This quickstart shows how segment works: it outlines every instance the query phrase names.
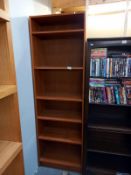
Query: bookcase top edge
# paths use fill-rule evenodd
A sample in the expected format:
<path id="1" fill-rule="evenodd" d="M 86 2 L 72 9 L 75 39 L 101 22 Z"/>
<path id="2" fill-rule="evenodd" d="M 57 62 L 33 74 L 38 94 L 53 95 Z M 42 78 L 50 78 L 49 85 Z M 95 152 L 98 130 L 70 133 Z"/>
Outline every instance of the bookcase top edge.
<path id="1" fill-rule="evenodd" d="M 79 15 L 83 15 L 84 17 L 85 13 L 83 12 L 79 12 L 81 13 L 69 13 L 55 14 L 51 14 L 41 15 L 29 16 L 30 19 L 32 19 L 45 18 L 56 17 L 59 16 L 57 17 L 64 16 L 72 16 L 77 15 L 75 16 Z"/>

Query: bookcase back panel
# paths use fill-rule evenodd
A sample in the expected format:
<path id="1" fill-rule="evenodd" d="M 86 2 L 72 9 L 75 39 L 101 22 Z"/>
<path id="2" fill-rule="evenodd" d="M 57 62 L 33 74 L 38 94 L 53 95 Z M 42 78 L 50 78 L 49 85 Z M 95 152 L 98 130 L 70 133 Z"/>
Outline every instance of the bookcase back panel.
<path id="1" fill-rule="evenodd" d="M 111 58 L 113 57 L 116 58 L 114 57 L 119 58 L 120 54 L 121 55 L 125 56 L 123 54 L 127 55 L 125 54 L 130 55 L 131 54 L 131 50 L 130 46 L 126 45 L 127 46 L 122 45 L 124 46 L 108 46 L 106 47 L 104 46 L 101 48 L 107 48 L 108 52 L 107 53 L 107 57 L 110 57 Z M 94 47 L 96 48 L 100 48 L 102 47 Z"/>
<path id="2" fill-rule="evenodd" d="M 62 127 L 64 131 L 67 132 L 68 129 L 72 129 L 73 130 L 77 129 L 79 133 L 80 131 L 81 133 L 81 128 L 79 124 L 70 124 L 72 123 L 68 124 L 70 123 L 60 122 L 55 121 L 57 122 L 44 121 L 42 122 L 39 121 L 38 125 L 39 123 L 39 127 L 40 131 L 45 129 L 43 128 L 46 127 L 54 128 L 58 129 L 56 128 L 60 129 L 60 127 L 62 131 Z"/>
<path id="3" fill-rule="evenodd" d="M 87 164 L 90 167 L 96 167 L 94 168 L 109 170 L 105 172 L 105 174 L 101 172 L 101 175 L 105 175 L 109 173 L 109 174 L 114 175 L 118 172 L 131 172 L 131 168 L 130 166 L 131 158 L 129 157 L 125 157 L 124 160 L 122 156 L 118 156 L 110 155 L 107 156 L 107 154 L 95 153 L 90 152 L 90 154 L 88 151 L 87 155 L 88 153 L 88 160 L 89 160 Z"/>
<path id="4" fill-rule="evenodd" d="M 131 108 L 128 106 L 118 106 L 114 105 L 114 106 L 97 105 L 93 104 L 95 105 L 90 105 L 89 114 L 89 121 L 88 119 L 89 124 L 94 125 L 92 124 L 97 124 L 99 126 L 103 126 L 118 127 L 130 128 L 131 126 Z"/>
<path id="5" fill-rule="evenodd" d="M 71 96 L 76 96 L 80 98 L 82 97 L 82 72 L 80 71 L 69 71 L 65 70 L 61 71 L 57 70 L 58 71 L 49 70 L 51 71 L 45 70 L 38 70 L 35 75 L 36 83 L 36 94 L 39 96 Z"/>
<path id="6" fill-rule="evenodd" d="M 101 125 L 104 126 L 104 125 L 106 126 L 119 127 L 119 126 L 123 127 L 122 126 L 126 128 L 126 127 L 129 128 L 131 127 L 131 111 L 130 107 L 124 106 L 118 107 L 120 106 L 115 107 L 117 106 L 106 106 L 105 108 L 105 105 L 90 105 L 90 110 L 89 115 L 92 117 L 89 117 L 89 124 L 97 124 L 101 126 Z"/>
<path id="7" fill-rule="evenodd" d="M 73 165 L 73 164 L 80 165 L 80 146 L 75 145 L 71 145 L 63 143 L 58 143 L 46 141 L 47 142 L 39 141 L 41 143 L 40 146 L 40 155 L 42 155 L 41 158 L 43 157 L 43 158 L 51 160 L 56 160 L 56 164 L 57 162 L 57 161 L 62 163 L 62 162 L 64 163 L 64 161 L 66 166 L 65 168 L 67 169 L 69 165 L 69 163 Z M 79 169 L 81 168 L 78 165 Z M 68 166 L 67 164 L 68 162 Z M 64 164 L 62 165 L 64 166 Z"/>
<path id="8" fill-rule="evenodd" d="M 12 84 L 14 83 L 14 76 L 12 68 L 12 62 L 10 56 L 9 48 L 8 43 L 7 28 L 7 24 L 5 23 L 0 22 L 0 83 L 1 85 Z"/>
<path id="9" fill-rule="evenodd" d="M 117 47 L 119 46 L 116 46 L 112 47 L 108 47 L 108 57 L 116 56 L 117 58 L 117 55 L 122 55 L 122 53 L 125 54 L 130 55 L 131 54 L 131 50 L 130 46 L 121 46 Z M 124 55 L 123 54 L 123 56 L 124 56 Z"/>
<path id="10" fill-rule="evenodd" d="M 5 10 L 4 0 L 0 0 L 0 9 Z"/>
<path id="11" fill-rule="evenodd" d="M 55 101 L 39 100 L 37 100 L 37 108 L 38 114 L 36 115 L 41 116 L 46 116 L 50 118 L 54 117 L 55 119 L 55 117 L 69 119 L 77 119 L 82 120 L 82 115 L 81 117 L 82 111 L 82 107 L 81 103 L 77 102 L 71 102 Z"/>
<path id="12" fill-rule="evenodd" d="M 58 30 L 56 31 L 60 30 L 73 29 L 79 29 L 84 28 L 84 16 L 80 14 L 72 18 L 72 15 L 67 15 L 69 16 L 64 15 L 60 16 L 59 17 L 54 15 L 55 16 L 49 17 L 50 16 L 46 16 L 43 18 L 32 18 L 32 30 L 35 31 L 51 31 Z"/>
<path id="13" fill-rule="evenodd" d="M 16 101 L 16 97 L 18 96 L 14 95 L 12 95 L 10 96 L 5 98 L 0 101 L 0 140 L 5 140 L 17 142 L 20 141 L 20 136 L 21 138 L 20 132 L 19 119 L 18 115 L 19 116 L 17 108 L 18 107 Z"/>
<path id="14" fill-rule="evenodd" d="M 34 37 L 33 41 L 34 49 L 34 66 L 65 66 L 63 67 L 72 66 L 76 66 L 80 67 L 83 66 L 83 47 L 84 39 L 80 37 L 69 37 L 57 39 L 49 39 L 45 40 Z"/>
<path id="15" fill-rule="evenodd" d="M 59 141 L 62 141 L 60 140 L 59 139 L 62 139 L 63 142 L 63 139 L 63 138 L 73 142 L 74 141 L 78 142 L 82 142 L 80 138 L 81 138 L 81 129 L 80 125 L 76 124 L 72 124 L 61 122 L 54 122 L 42 121 L 44 122 L 39 121 L 38 124 L 39 131 L 38 132 L 39 134 L 37 135 L 42 136 L 55 138 Z"/>
<path id="16" fill-rule="evenodd" d="M 97 150 L 114 153 L 118 154 L 131 155 L 131 135 L 118 133 L 113 133 L 112 135 L 112 132 L 106 132 L 90 130 L 88 132 L 88 148 L 91 149 L 89 148 L 96 150 Z"/>

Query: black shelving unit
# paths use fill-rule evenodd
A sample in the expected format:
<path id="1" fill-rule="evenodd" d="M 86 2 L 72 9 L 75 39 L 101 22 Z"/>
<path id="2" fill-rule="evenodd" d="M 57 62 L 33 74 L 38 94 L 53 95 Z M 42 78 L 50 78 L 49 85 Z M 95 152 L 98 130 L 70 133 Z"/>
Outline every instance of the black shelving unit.
<path id="1" fill-rule="evenodd" d="M 117 173 L 127 173 L 131 174 L 131 106 L 129 105 L 101 103 L 89 103 L 89 79 L 92 78 L 115 79 L 131 79 L 131 77 L 115 77 L 111 78 L 97 77 L 90 77 L 90 65 L 91 49 L 96 48 L 107 48 L 108 52 L 108 57 L 111 53 L 120 52 L 127 52 L 131 54 L 131 38 L 112 38 L 108 39 L 91 39 L 87 41 L 86 69 L 86 73 L 85 102 L 85 131 L 84 136 L 85 140 L 84 147 L 84 162 L 83 175 L 117 175 Z"/>

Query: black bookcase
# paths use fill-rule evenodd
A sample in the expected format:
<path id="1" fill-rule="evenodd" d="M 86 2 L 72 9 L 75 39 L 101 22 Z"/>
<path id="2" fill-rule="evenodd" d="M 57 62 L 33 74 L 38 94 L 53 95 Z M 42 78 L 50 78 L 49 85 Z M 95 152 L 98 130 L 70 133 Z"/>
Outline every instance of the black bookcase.
<path id="1" fill-rule="evenodd" d="M 128 104 L 122 104 L 96 103 L 89 103 L 89 92 L 90 72 L 90 68 L 91 50 L 94 48 L 107 48 L 107 57 L 112 53 L 118 52 L 119 53 L 127 53 L 131 55 L 131 38 L 111 38 L 109 39 L 91 39 L 87 41 L 86 67 L 85 104 L 85 129 L 84 142 L 85 140 L 84 147 L 84 162 L 83 175 L 116 175 L 120 173 L 127 173 L 131 174 L 131 106 Z M 105 77 L 105 79 L 116 79 L 122 81 L 125 79 L 131 80 L 131 77 Z M 97 78 L 104 78 L 102 77 L 94 77 Z"/>

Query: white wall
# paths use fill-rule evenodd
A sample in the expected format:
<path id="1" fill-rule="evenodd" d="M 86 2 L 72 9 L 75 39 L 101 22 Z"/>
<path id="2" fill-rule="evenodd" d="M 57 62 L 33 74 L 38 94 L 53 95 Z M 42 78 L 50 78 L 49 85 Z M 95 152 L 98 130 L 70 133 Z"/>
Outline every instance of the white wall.
<path id="1" fill-rule="evenodd" d="M 35 117 L 34 106 L 33 93 L 32 76 L 31 65 L 30 44 L 29 35 L 28 20 L 28 16 L 32 15 L 41 14 L 46 14 L 51 12 L 50 7 L 50 1 L 48 0 L 15 0 L 9 0 L 11 18 L 12 28 L 13 41 L 14 51 L 16 70 L 18 88 L 19 102 L 20 109 L 21 123 L 22 133 L 23 145 L 24 157 L 25 171 L 25 175 L 34 175 L 35 171 L 37 171 L 38 167 L 37 162 L 37 153 L 36 138 Z"/>
<path id="2" fill-rule="evenodd" d="M 50 14 L 51 12 L 51 0 L 22 0 L 24 1 L 16 0 L 9 0 L 10 14 L 11 18 L 18 17 L 27 17 L 33 15 L 39 15 Z"/>
<path id="3" fill-rule="evenodd" d="M 126 1 L 122 1 L 124 2 L 111 3 L 109 4 L 91 5 L 89 6 L 87 12 L 87 37 L 90 38 L 96 38 L 115 37 L 122 37 L 131 36 L 131 12 L 128 13 L 128 24 L 126 30 L 125 29 L 125 25 L 126 13 L 125 11 L 127 7 L 127 5 Z M 130 7 L 129 7 L 131 10 L 131 4 Z M 130 5 L 131 3 L 131 1 L 131 0 L 130 1 Z"/>
<path id="4" fill-rule="evenodd" d="M 130 36 L 131 38 L 131 10 L 130 10 L 128 14 L 128 19 L 127 32 L 127 36 Z M 131 4 L 131 0 L 130 0 L 129 5 L 129 9 L 131 9 Z"/>

